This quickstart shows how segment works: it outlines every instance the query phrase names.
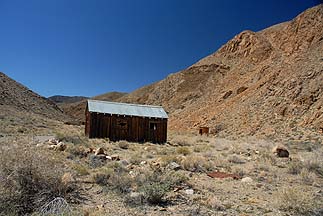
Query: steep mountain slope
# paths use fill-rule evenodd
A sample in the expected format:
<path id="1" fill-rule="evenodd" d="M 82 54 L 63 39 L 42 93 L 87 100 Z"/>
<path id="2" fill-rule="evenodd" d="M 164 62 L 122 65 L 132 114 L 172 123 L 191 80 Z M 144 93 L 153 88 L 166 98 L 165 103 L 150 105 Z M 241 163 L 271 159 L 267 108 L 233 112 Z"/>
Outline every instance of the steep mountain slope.
<path id="1" fill-rule="evenodd" d="M 199 126 L 209 126 L 213 132 L 223 131 L 234 134 L 257 134 L 272 135 L 280 133 L 288 133 L 306 127 L 317 129 L 323 126 L 323 31 L 323 4 L 307 10 L 291 21 L 276 25 L 259 32 L 244 31 L 237 35 L 213 54 L 201 60 L 185 70 L 169 75 L 166 79 L 137 90 L 117 100 L 124 102 L 152 104 L 163 105 L 170 114 L 170 129 L 193 129 Z"/>
<path id="2" fill-rule="evenodd" d="M 9 110 L 15 110 L 20 112 L 37 114 L 49 118 L 59 120 L 69 120 L 66 116 L 55 103 L 35 93 L 19 83 L 10 78 L 3 73 L 0 72 L 0 105 L 1 113 L 4 114 Z"/>
<path id="3" fill-rule="evenodd" d="M 65 113 L 70 116 L 77 120 L 79 122 L 84 122 L 85 120 L 85 113 L 86 103 L 86 99 L 80 101 L 72 103 L 63 103 L 59 104 L 60 107 L 64 112 Z M 124 96 L 128 93 L 116 92 L 109 92 L 104 94 L 93 97 L 92 98 L 92 99 L 101 100 L 111 101 L 115 101 L 122 97 L 123 96 Z"/>

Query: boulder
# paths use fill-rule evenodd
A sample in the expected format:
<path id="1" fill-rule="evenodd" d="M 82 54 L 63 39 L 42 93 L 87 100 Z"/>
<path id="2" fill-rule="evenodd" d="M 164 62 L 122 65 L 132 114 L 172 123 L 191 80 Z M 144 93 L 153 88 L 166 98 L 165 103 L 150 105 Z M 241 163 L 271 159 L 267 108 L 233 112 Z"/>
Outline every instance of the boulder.
<path id="1" fill-rule="evenodd" d="M 274 147 L 272 151 L 276 156 L 281 157 L 287 157 L 288 159 L 289 155 L 289 151 L 287 150 L 288 149 L 282 146 L 277 146 L 275 147 Z"/>
<path id="2" fill-rule="evenodd" d="M 100 147 L 96 149 L 95 154 L 96 155 L 104 155 L 105 153 L 103 148 Z"/>

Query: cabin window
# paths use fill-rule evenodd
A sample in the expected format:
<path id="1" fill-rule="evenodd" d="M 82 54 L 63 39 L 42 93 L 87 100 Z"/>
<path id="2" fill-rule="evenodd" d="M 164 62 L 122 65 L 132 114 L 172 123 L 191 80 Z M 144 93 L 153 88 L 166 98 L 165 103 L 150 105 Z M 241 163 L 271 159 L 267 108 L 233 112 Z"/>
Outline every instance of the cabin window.
<path id="1" fill-rule="evenodd" d="M 127 121 L 122 119 L 118 119 L 117 122 L 117 127 L 123 129 L 127 129 L 128 127 Z"/>
<path id="2" fill-rule="evenodd" d="M 150 123 L 150 127 L 149 125 L 150 129 L 151 130 L 157 130 L 157 123 L 151 122 Z"/>

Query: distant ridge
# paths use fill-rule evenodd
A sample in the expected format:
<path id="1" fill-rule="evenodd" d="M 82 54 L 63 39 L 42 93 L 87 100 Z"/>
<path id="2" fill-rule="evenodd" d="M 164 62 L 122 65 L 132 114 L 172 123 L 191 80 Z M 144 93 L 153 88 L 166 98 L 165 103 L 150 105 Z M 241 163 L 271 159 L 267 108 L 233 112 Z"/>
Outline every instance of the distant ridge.
<path id="1" fill-rule="evenodd" d="M 79 96 L 65 96 L 59 95 L 55 95 L 48 98 L 48 99 L 56 103 L 73 103 L 81 101 L 86 99 L 89 97 Z"/>

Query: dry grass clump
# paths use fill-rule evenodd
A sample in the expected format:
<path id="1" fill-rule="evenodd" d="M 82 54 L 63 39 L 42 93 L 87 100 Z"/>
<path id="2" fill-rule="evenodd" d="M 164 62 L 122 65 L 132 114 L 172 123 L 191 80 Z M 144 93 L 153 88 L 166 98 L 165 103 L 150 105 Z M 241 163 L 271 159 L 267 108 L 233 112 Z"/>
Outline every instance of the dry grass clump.
<path id="1" fill-rule="evenodd" d="M 196 138 L 195 136 L 183 135 L 176 135 L 172 138 L 171 143 L 172 143 L 179 146 L 191 146 L 195 144 L 196 144 Z"/>
<path id="2" fill-rule="evenodd" d="M 181 165 L 185 170 L 193 172 L 203 172 L 212 170 L 214 167 L 212 163 L 205 158 L 206 157 L 191 155 L 193 156 L 186 157 L 181 161 Z"/>
<path id="3" fill-rule="evenodd" d="M 292 213 L 292 215 L 311 215 L 315 210 L 318 206 L 319 204 L 315 199 L 310 193 L 306 192 L 301 188 L 294 188 L 296 187 L 292 188 L 283 189 L 277 193 L 277 196 L 276 205 L 278 205 L 278 208 L 284 211 Z"/>
<path id="4" fill-rule="evenodd" d="M 320 176 L 323 176 L 323 161 L 319 161 L 316 157 L 315 159 L 306 161 L 304 164 L 305 168 L 310 172 L 312 172 Z"/>
<path id="5" fill-rule="evenodd" d="M 71 143 L 77 145 L 81 145 L 79 144 L 86 145 L 88 143 L 88 139 L 84 136 L 77 135 L 73 134 L 67 134 L 58 132 L 55 137 L 60 141 L 66 142 L 67 143 Z"/>
<path id="6" fill-rule="evenodd" d="M 246 163 L 246 161 L 240 157 L 236 155 L 232 155 L 228 157 L 228 162 L 238 164 L 242 164 Z"/>
<path id="7" fill-rule="evenodd" d="M 191 154 L 191 150 L 187 147 L 181 146 L 183 147 L 178 147 L 176 150 L 177 153 L 180 154 L 184 155 L 185 156 Z"/>
<path id="8" fill-rule="evenodd" d="M 126 141 L 122 141 L 124 140 L 118 142 L 118 146 L 122 149 L 128 149 L 129 147 L 129 143 Z"/>
<path id="9" fill-rule="evenodd" d="M 21 215 L 30 214 L 37 211 L 42 206 L 58 197 L 64 198 L 65 200 L 75 202 L 79 197 L 79 193 L 76 186 L 73 182 L 66 182 L 62 177 L 65 171 L 66 171 L 60 163 L 54 160 L 47 154 L 29 146 L 26 148 L 18 147 L 5 150 L 1 149 L 0 158 L 0 212 L 4 214 L 16 214 Z"/>
<path id="10" fill-rule="evenodd" d="M 288 173 L 295 175 L 300 174 L 303 168 L 304 168 L 304 164 L 300 161 L 298 160 L 294 160 L 293 162 L 292 160 L 290 164 L 289 162 L 288 169 Z"/>

